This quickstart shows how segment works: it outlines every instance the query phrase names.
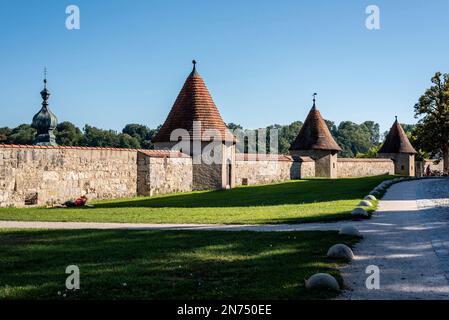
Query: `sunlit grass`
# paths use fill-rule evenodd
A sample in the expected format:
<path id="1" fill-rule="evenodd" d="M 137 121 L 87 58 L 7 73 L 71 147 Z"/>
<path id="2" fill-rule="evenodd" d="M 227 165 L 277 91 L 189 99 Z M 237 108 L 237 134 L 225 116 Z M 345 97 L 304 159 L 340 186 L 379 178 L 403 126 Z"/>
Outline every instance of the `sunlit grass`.
<path id="1" fill-rule="evenodd" d="M 0 209 L 0 220 L 45 221 L 107 222 L 129 223 L 182 223 L 231 224 L 265 224 L 296 223 L 352 219 L 350 212 L 366 194 L 382 181 L 392 177 L 386 176 L 328 180 L 329 179 L 316 179 L 293 181 L 270 185 L 242 187 L 224 191 L 203 191 L 153 197 L 100 201 L 95 203 L 96 208 L 90 209 L 78 209 L 12 208 Z"/>

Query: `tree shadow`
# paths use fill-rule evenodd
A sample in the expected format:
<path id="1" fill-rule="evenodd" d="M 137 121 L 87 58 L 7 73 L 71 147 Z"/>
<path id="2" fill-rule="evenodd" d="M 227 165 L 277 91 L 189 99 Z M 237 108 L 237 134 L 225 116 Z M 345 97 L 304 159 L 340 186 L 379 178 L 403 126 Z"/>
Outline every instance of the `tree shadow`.
<path id="1" fill-rule="evenodd" d="M 353 238 L 340 236 L 335 232 L 300 232 L 266 233 L 262 232 L 160 231 L 78 231 L 10 231 L 0 233 L 0 238 L 5 245 L 0 246 L 0 297 L 7 299 L 235 299 L 283 299 L 328 298 L 336 295 L 331 292 L 307 292 L 304 287 L 304 279 L 317 272 L 329 272 L 338 278 L 338 273 L 333 267 L 337 262 L 325 257 L 328 247 L 338 241 L 351 245 L 357 241 Z M 65 268 L 72 264 L 79 266 L 81 273 L 81 290 L 73 292 L 65 290 Z M 6 283 L 10 289 L 5 289 Z"/>

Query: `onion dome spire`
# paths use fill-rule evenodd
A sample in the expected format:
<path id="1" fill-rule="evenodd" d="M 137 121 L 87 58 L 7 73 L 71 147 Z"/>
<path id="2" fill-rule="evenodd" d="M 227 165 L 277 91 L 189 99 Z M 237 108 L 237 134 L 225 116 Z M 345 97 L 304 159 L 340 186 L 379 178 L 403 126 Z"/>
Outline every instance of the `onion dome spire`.
<path id="1" fill-rule="evenodd" d="M 48 100 L 50 96 L 50 92 L 47 88 L 47 79 L 46 74 L 47 72 L 45 68 L 44 73 L 44 89 L 40 92 L 42 99 L 42 106 L 40 110 L 33 118 L 32 127 L 37 130 L 37 135 L 34 142 L 35 145 L 48 146 L 55 146 L 57 145 L 54 133 L 53 131 L 56 129 L 57 123 L 57 117 L 49 110 L 48 105 L 49 105 Z"/>

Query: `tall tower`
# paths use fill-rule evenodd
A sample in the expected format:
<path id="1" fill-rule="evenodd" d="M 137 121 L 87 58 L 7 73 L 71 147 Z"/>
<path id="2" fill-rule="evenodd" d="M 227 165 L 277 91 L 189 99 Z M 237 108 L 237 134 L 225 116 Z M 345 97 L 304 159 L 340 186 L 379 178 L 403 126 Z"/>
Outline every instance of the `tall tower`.
<path id="1" fill-rule="evenodd" d="M 43 100 L 41 109 L 33 118 L 32 127 L 37 130 L 37 135 L 34 142 L 35 145 L 46 146 L 57 146 L 55 136 L 53 132 L 56 128 L 57 124 L 57 117 L 49 110 L 48 105 L 48 101 L 50 94 L 47 88 L 47 81 L 45 73 L 44 82 L 44 89 L 40 93 Z"/>
<path id="2" fill-rule="evenodd" d="M 290 148 L 290 153 L 293 157 L 298 156 L 308 156 L 315 160 L 315 176 L 318 177 L 337 178 L 337 153 L 342 150 L 335 141 L 330 132 L 318 109 L 316 107 L 316 92 L 313 99 L 313 105 L 298 135 Z"/>
<path id="3" fill-rule="evenodd" d="M 391 128 L 382 146 L 378 152 L 378 156 L 382 158 L 388 158 L 393 160 L 395 164 L 395 174 L 403 175 L 408 176 L 415 176 L 415 167 L 414 163 L 416 151 L 411 144 L 402 127 L 398 121 L 396 116 L 396 119 Z"/>
<path id="4" fill-rule="evenodd" d="M 193 69 L 187 78 L 166 120 L 152 141 L 156 149 L 164 149 L 179 150 L 192 156 L 193 164 L 193 190 L 231 188 L 235 183 L 235 137 L 227 128 L 203 80 L 196 69 L 196 61 L 193 59 Z M 206 158 L 209 154 L 214 159 L 211 164 Z M 180 138 L 184 143 L 180 149 Z"/>

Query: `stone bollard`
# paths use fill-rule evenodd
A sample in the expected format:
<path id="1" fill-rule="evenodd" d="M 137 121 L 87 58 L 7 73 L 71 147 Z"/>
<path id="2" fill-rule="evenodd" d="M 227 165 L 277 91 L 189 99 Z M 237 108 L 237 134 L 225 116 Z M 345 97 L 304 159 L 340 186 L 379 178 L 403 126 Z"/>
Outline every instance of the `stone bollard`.
<path id="1" fill-rule="evenodd" d="M 342 227 L 339 232 L 340 235 L 346 235 L 353 236 L 362 237 L 362 236 L 358 229 L 353 226 L 349 225 Z"/>
<path id="2" fill-rule="evenodd" d="M 327 256 L 331 258 L 344 259 L 349 261 L 353 260 L 354 256 L 353 251 L 347 245 L 343 244 L 336 244 L 329 249 L 327 253 Z"/>
<path id="3" fill-rule="evenodd" d="M 373 206 L 371 202 L 367 200 L 363 200 L 357 205 L 360 206 L 367 207 L 371 207 Z"/>
<path id="4" fill-rule="evenodd" d="M 361 208 L 356 208 L 350 213 L 353 215 L 357 215 L 367 217 L 369 216 L 369 214 L 365 209 Z"/>
<path id="5" fill-rule="evenodd" d="M 328 274 L 324 273 L 317 273 L 312 276 L 307 280 L 305 282 L 305 287 L 310 290 L 322 290 L 335 291 L 339 291 L 340 289 L 339 285 L 336 279 L 332 276 Z"/>

